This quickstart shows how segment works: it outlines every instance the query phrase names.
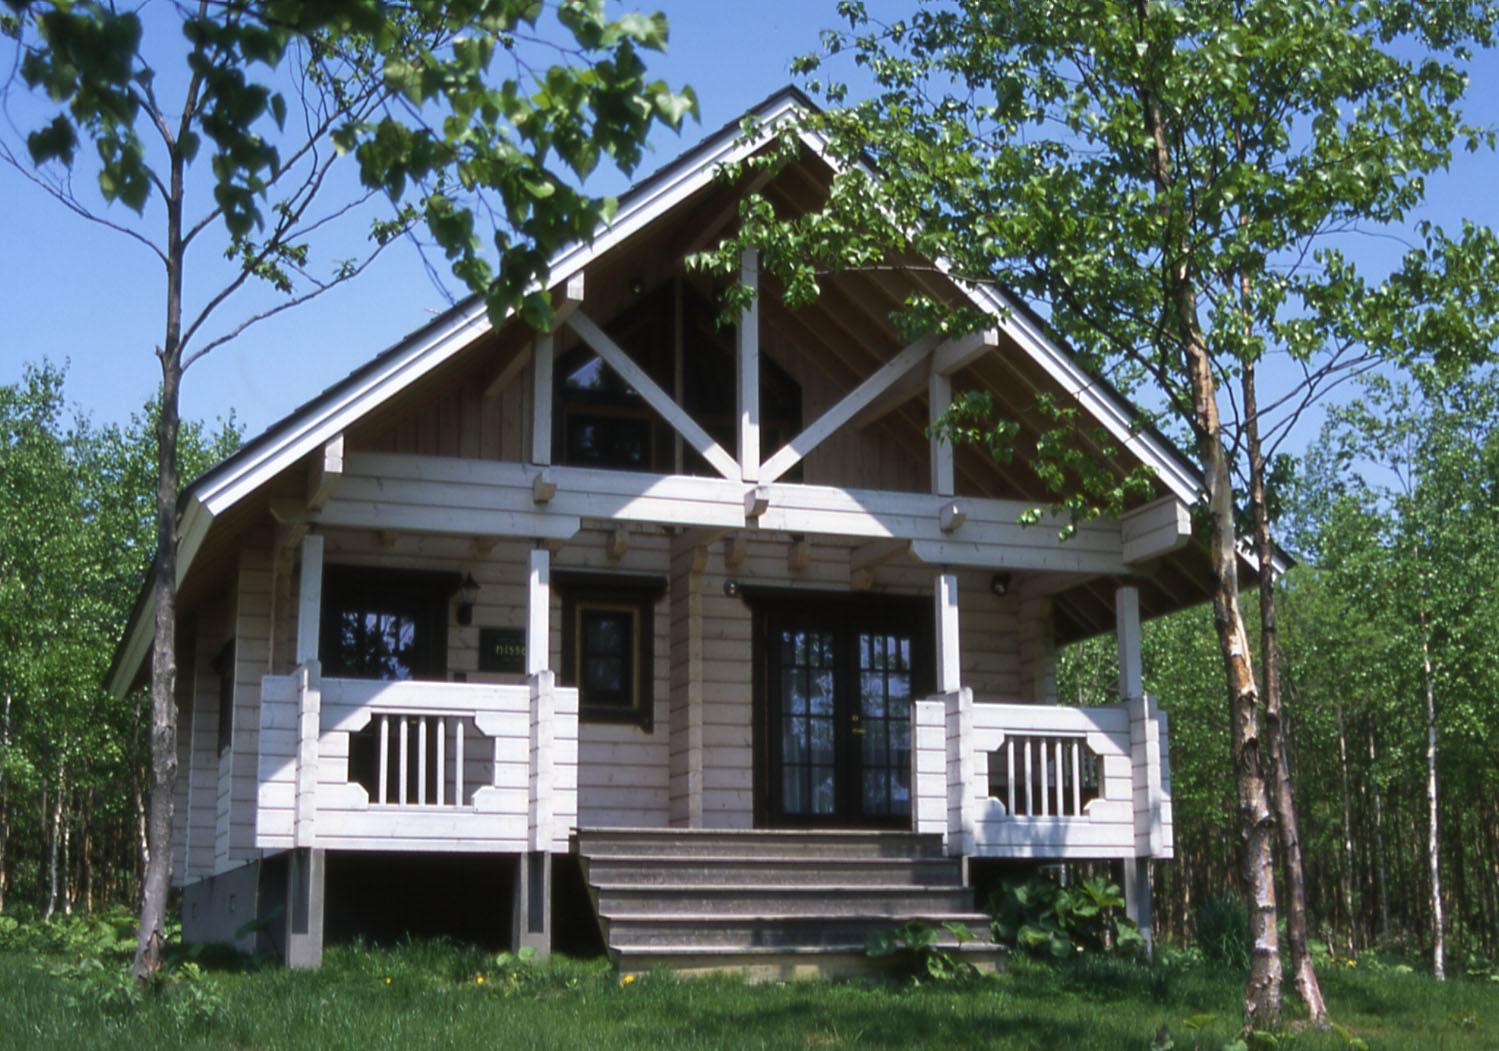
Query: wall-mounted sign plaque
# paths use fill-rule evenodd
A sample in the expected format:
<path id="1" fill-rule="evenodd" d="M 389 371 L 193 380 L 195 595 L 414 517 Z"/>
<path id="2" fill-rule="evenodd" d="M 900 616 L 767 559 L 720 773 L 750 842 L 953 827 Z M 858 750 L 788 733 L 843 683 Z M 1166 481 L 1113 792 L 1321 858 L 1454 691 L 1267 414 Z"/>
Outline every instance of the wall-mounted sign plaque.
<path id="1" fill-rule="evenodd" d="M 525 633 L 523 629 L 481 628 L 478 666 L 480 671 L 499 672 L 523 672 L 525 668 Z"/>

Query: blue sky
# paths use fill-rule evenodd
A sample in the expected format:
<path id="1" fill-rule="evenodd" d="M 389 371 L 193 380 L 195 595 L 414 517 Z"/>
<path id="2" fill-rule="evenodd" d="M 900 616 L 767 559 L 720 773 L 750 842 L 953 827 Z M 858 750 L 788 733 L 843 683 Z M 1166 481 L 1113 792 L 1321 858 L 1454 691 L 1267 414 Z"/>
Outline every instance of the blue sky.
<path id="1" fill-rule="evenodd" d="M 164 288 L 160 265 L 143 249 L 116 233 L 78 220 L 8 167 L 0 164 L 0 321 L 0 384 L 15 381 L 26 361 L 69 360 L 68 398 L 100 422 L 122 420 L 141 408 L 160 376 L 152 350 L 161 340 Z M 253 436 L 448 305 L 427 277 L 414 250 L 402 243 L 389 251 L 360 279 L 314 302 L 257 326 L 187 370 L 181 403 L 184 416 L 211 419 L 233 411 Z M 652 72 L 676 85 L 689 82 L 699 94 L 701 123 L 688 123 L 680 136 L 660 130 L 638 175 L 652 170 L 790 80 L 790 57 L 816 49 L 818 30 L 836 21 L 834 0 L 666 0 L 657 3 L 671 20 L 671 47 L 665 56 L 652 56 Z M 1493 154 L 1460 155 L 1452 172 L 1431 181 L 1426 217 L 1450 226 L 1465 216 L 1499 226 L 1499 164 Z M 1499 56 L 1485 55 L 1475 73 L 1468 111 L 1471 120 L 1499 122 Z M 899 11 L 907 5 L 887 0 L 868 4 L 872 11 Z M 1315 433 L 1315 422 L 1303 424 L 1292 452 Z M 1400 245 L 1371 240 L 1367 252 L 1381 255 Z"/>

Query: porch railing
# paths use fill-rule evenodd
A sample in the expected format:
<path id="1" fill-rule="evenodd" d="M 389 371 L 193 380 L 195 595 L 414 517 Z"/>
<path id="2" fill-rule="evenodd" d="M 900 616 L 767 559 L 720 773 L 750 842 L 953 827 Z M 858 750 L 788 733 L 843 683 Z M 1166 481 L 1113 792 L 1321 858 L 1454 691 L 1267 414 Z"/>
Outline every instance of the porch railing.
<path id="1" fill-rule="evenodd" d="M 1171 857 L 1171 812 L 1166 717 L 1148 697 L 1093 709 L 975 702 L 970 690 L 965 689 L 916 702 L 913 760 L 916 830 L 943 834 L 949 853 L 988 857 L 1055 859 Z"/>
<path id="2" fill-rule="evenodd" d="M 319 679 L 314 661 L 289 676 L 269 676 L 262 679 L 259 780 L 255 843 L 265 850 L 309 845 L 336 849 L 507 852 L 564 850 L 577 813 L 577 690 L 557 687 L 550 672 L 533 675 L 526 684 L 506 685 Z"/>

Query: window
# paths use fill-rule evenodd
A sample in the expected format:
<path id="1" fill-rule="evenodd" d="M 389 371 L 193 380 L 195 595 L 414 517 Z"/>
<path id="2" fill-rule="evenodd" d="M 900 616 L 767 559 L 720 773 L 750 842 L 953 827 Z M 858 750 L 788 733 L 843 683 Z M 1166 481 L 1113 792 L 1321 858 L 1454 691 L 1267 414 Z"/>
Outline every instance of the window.
<path id="1" fill-rule="evenodd" d="M 329 677 L 387 680 L 446 679 L 446 628 L 449 599 L 459 584 L 458 574 L 333 566 L 324 571 L 320 651 L 324 674 Z M 387 757 L 387 798 L 379 795 L 379 735 L 387 720 L 375 717 L 365 728 L 349 736 L 348 781 L 361 785 L 372 800 L 384 803 L 417 802 L 415 778 L 401 780 L 399 747 Z M 428 781 L 436 777 L 435 735 L 428 735 Z M 406 784 L 410 800 L 390 797 L 400 784 Z M 429 784 L 426 799 L 436 800 L 436 783 Z M 465 732 L 460 722 L 456 733 Z"/>
<path id="2" fill-rule="evenodd" d="M 385 680 L 446 679 L 446 627 L 448 602 L 459 581 L 457 574 L 329 566 L 324 577 L 320 650 L 325 676 Z"/>
<path id="3" fill-rule="evenodd" d="M 658 578 L 587 574 L 556 573 L 553 579 L 562 596 L 563 622 L 562 684 L 578 687 L 581 720 L 634 723 L 649 733 L 653 725 L 653 619 L 655 602 L 665 590 L 665 582 Z"/>
<path id="4" fill-rule="evenodd" d="M 554 383 L 554 445 L 561 464 L 659 472 L 675 472 L 675 431 L 660 418 L 638 393 L 584 344 L 558 359 Z M 682 367 L 680 404 L 727 452 L 737 453 L 737 402 L 733 328 L 718 326 L 713 305 L 689 288 L 683 288 L 681 318 Z M 673 286 L 667 285 L 645 296 L 606 326 L 609 335 L 665 392 L 675 391 L 675 302 Z M 760 384 L 762 452 L 773 452 L 800 431 L 801 391 L 796 381 L 762 352 Z M 693 448 L 683 445 L 683 472 L 715 476 L 716 472 Z"/>

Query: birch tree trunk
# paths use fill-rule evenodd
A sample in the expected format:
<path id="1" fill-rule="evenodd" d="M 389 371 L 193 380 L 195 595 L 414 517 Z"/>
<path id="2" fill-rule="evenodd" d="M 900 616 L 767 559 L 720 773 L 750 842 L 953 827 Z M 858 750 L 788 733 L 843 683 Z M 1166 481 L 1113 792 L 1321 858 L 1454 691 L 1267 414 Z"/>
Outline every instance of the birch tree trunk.
<path id="1" fill-rule="evenodd" d="M 1355 856 L 1352 828 L 1351 790 L 1345 716 L 1342 702 L 1339 698 L 1335 703 L 1338 733 L 1343 831 L 1343 874 L 1342 897 L 1347 930 L 1346 952 L 1351 959 L 1356 950 L 1355 937 L 1357 926 L 1353 903 L 1353 888 L 1355 876 Z"/>
<path id="2" fill-rule="evenodd" d="M 65 781 L 65 763 L 60 758 L 56 785 L 48 818 L 48 870 L 47 893 L 43 914 L 44 921 L 50 921 L 55 913 L 58 894 L 58 869 L 60 845 L 62 836 L 63 802 Z"/>
<path id="3" fill-rule="evenodd" d="M 187 115 L 176 133 L 162 119 L 160 130 L 170 157 L 169 187 L 165 197 L 167 220 L 167 287 L 164 342 L 157 352 L 162 371 L 161 409 L 157 422 L 158 470 L 156 500 L 156 546 L 152 577 L 154 620 L 150 686 L 151 729 L 150 740 L 151 779 L 138 943 L 132 971 L 143 982 L 159 972 L 163 963 L 165 911 L 171 876 L 171 840 L 177 757 L 175 628 L 177 540 L 176 504 L 178 488 L 176 455 L 179 420 L 179 391 L 182 371 L 181 334 L 184 245 L 183 237 L 184 157 L 180 144 L 187 129 Z M 202 75 L 195 72 L 187 90 L 188 114 L 195 107 Z"/>
<path id="4" fill-rule="evenodd" d="M 1429 903 L 1433 974 L 1438 981 L 1445 980 L 1445 951 L 1443 914 L 1442 910 L 1438 820 L 1437 746 L 1436 717 L 1433 668 L 1430 656 L 1428 625 L 1424 608 L 1418 608 L 1418 621 L 1420 629 L 1426 709 L 1427 750 L 1427 781 L 1426 790 L 1428 825 L 1427 852 L 1430 894 Z"/>
<path id="5" fill-rule="evenodd" d="M 1255 363 L 1244 362 L 1242 376 L 1246 447 L 1250 480 L 1250 498 L 1254 548 L 1258 562 L 1261 635 L 1261 671 L 1264 687 L 1264 735 L 1270 794 L 1275 810 L 1285 877 L 1287 930 L 1294 987 L 1308 1010 L 1313 1023 L 1326 1020 L 1327 1010 L 1313 966 L 1309 949 L 1304 867 L 1288 757 L 1280 685 L 1276 604 L 1273 576 L 1274 554 L 1265 489 L 1265 462 L 1259 431 Z"/>
<path id="6" fill-rule="evenodd" d="M 1371 724 L 1368 731 L 1368 750 L 1370 766 L 1375 837 L 1375 867 L 1380 907 L 1380 944 L 1386 946 L 1390 945 L 1390 911 L 1384 830 L 1382 795 L 1376 773 L 1377 755 L 1375 735 Z"/>
<path id="7" fill-rule="evenodd" d="M 1231 475 L 1223 441 L 1214 367 L 1199 320 L 1196 288 L 1189 267 L 1191 219 L 1170 203 L 1174 189 L 1167 130 L 1158 100 L 1142 78 L 1138 90 L 1150 167 L 1167 231 L 1162 272 L 1169 308 L 1168 327 L 1173 328 L 1189 379 L 1193 427 L 1205 488 L 1209 524 L 1213 614 L 1226 676 L 1239 824 L 1243 842 L 1242 883 L 1249 907 L 1251 960 L 1244 1001 L 1244 1028 L 1277 1030 L 1281 1023 L 1281 967 L 1277 933 L 1277 908 L 1273 866 L 1274 817 L 1269 803 L 1261 754 L 1258 691 L 1238 597 L 1236 532 Z M 1146 0 L 1136 0 L 1135 10 L 1146 67 L 1151 61 Z"/>

